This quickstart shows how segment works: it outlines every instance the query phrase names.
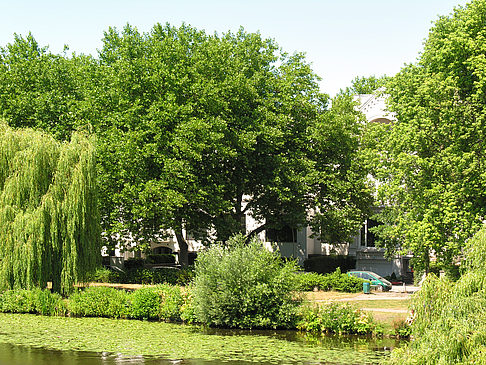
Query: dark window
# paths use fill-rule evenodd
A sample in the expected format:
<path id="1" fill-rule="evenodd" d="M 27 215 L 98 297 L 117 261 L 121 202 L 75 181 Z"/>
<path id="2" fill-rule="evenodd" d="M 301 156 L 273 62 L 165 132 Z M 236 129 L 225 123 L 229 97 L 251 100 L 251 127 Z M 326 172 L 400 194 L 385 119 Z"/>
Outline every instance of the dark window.
<path id="1" fill-rule="evenodd" d="M 366 242 L 367 247 L 375 247 L 376 236 L 371 230 L 371 228 L 378 226 L 380 223 L 374 220 L 370 219 L 368 219 L 367 222 L 367 231 Z"/>

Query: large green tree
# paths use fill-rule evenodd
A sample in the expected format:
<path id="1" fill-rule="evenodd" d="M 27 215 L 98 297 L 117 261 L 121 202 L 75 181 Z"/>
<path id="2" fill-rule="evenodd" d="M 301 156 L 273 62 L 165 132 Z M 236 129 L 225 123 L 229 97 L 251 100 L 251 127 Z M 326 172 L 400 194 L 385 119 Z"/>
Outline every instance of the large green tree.
<path id="1" fill-rule="evenodd" d="M 48 281 L 52 282 L 53 290 L 64 293 L 71 291 L 73 283 L 83 280 L 88 272 L 96 268 L 100 255 L 100 231 L 96 189 L 95 148 L 91 140 L 79 134 L 73 135 L 70 143 L 57 141 L 43 132 L 26 129 L 12 129 L 3 123 L 0 127 L 0 288 L 21 288 L 46 287 Z"/>
<path id="2" fill-rule="evenodd" d="M 385 224 L 377 229 L 388 251 L 412 251 L 416 258 L 416 267 L 427 269 L 430 255 L 435 255 L 439 263 L 444 266 L 451 265 L 465 243 L 478 229 L 486 216 L 486 171 L 484 163 L 484 137 L 486 133 L 486 63 L 485 59 L 486 41 L 485 34 L 486 0 L 475 0 L 463 8 L 458 8 L 449 16 L 439 18 L 431 29 L 423 51 L 417 63 L 405 66 L 390 82 L 387 88 L 391 110 L 397 113 L 397 122 L 392 125 L 370 125 L 369 141 L 375 150 L 371 155 L 376 168 L 374 174 L 381 183 L 378 190 L 379 197 L 386 208 L 379 216 Z"/>
<path id="3" fill-rule="evenodd" d="M 110 211 L 115 213 L 108 222 L 114 229 L 125 229 L 132 234 L 139 228 L 150 228 L 142 233 L 158 234 L 161 227 L 174 229 L 181 249 L 186 247 L 183 228 L 202 240 L 212 231 L 218 240 L 224 241 L 234 234 L 242 231 L 242 220 L 247 213 L 261 222 L 249 236 L 269 228 L 296 227 L 311 223 L 333 241 L 346 239 L 361 221 L 369 202 L 364 173 L 353 160 L 359 143 L 359 128 L 351 97 L 340 96 L 329 109 L 327 96 L 319 92 L 318 79 L 301 55 L 289 55 L 281 52 L 275 42 L 241 30 L 235 34 L 209 35 L 187 26 L 177 27 L 156 25 L 149 34 L 141 34 L 128 25 L 121 33 L 111 28 L 105 35 L 103 48 L 100 53 L 101 64 L 110 79 L 105 84 L 121 109 L 109 107 L 105 118 L 110 126 L 100 135 L 107 153 L 102 152 L 102 178 L 107 180 L 105 197 L 112 198 Z M 127 215 L 123 220 L 115 220 L 120 211 Z M 307 213 L 313 208 L 317 208 L 311 217 Z"/>
<path id="4" fill-rule="evenodd" d="M 351 96 L 341 95 L 330 103 L 329 97 L 319 92 L 318 79 L 301 54 L 289 55 L 281 51 L 275 41 L 241 30 L 234 34 L 210 35 L 186 25 L 179 27 L 158 24 L 148 33 L 141 33 L 128 24 L 121 32 L 111 27 L 105 34 L 99 58 L 53 55 L 38 46 L 33 37 L 16 37 L 15 42 L 3 49 L 0 76 L 0 107 L 7 121 L 14 125 L 23 125 L 22 120 L 66 138 L 75 129 L 88 127 L 97 133 L 98 164 L 101 222 L 108 243 L 118 243 L 124 238 L 142 247 L 174 230 L 181 249 L 181 262 L 186 261 L 187 245 L 183 230 L 202 240 L 216 239 L 223 241 L 242 230 L 245 215 L 250 214 L 261 223 L 248 236 L 252 236 L 268 228 L 297 227 L 311 223 L 318 234 L 333 242 L 345 240 L 361 221 L 368 201 L 365 173 L 354 159 L 359 143 L 359 125 Z M 55 108 L 61 113 L 49 113 L 43 109 L 25 108 L 20 111 L 14 105 L 28 105 L 29 99 Z M 26 83 L 21 83 L 24 68 L 30 72 Z"/>

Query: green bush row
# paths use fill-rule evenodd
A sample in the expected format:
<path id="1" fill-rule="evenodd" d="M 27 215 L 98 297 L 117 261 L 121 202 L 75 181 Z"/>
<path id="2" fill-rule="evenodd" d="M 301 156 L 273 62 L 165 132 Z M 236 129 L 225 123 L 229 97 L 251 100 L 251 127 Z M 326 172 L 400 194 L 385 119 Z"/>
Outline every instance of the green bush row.
<path id="1" fill-rule="evenodd" d="M 51 293 L 48 289 L 42 290 L 37 288 L 32 290 L 21 289 L 13 290 L 8 290 L 0 293 L 0 312 L 13 313 L 26 313 L 46 315 L 65 315 L 67 312 L 67 307 L 66 303 L 58 293 Z"/>
<path id="2" fill-rule="evenodd" d="M 145 287 L 132 292 L 106 287 L 92 287 L 76 292 L 64 301 L 59 295 L 46 290 L 9 290 L 0 294 L 0 311 L 12 313 L 31 313 L 35 314 L 82 317 L 98 317 L 161 320 L 166 321 L 182 321 L 188 323 L 201 322 L 201 317 L 197 316 L 191 291 L 180 287 L 167 285 L 161 285 L 154 287 Z M 380 333 L 380 330 L 373 321 L 371 316 L 346 304 L 331 304 L 326 306 L 316 307 L 305 305 L 289 308 L 278 308 L 275 313 L 267 309 L 269 319 L 272 315 L 287 321 L 285 328 L 296 328 L 303 331 L 319 333 L 362 334 Z M 249 315 L 242 317 L 243 321 L 252 320 L 264 327 L 266 317 L 255 313 L 253 320 Z M 241 322 L 238 327 L 248 328 L 247 322 Z M 278 317 L 284 314 L 289 317 Z"/>
<path id="3" fill-rule="evenodd" d="M 349 334 L 358 334 L 363 335 L 383 332 L 373 320 L 372 316 L 347 304 L 341 304 L 334 303 L 322 306 L 303 306 L 300 315 L 300 320 L 297 324 L 297 328 L 302 331 L 318 333 Z"/>
<path id="4" fill-rule="evenodd" d="M 89 279 L 93 282 L 114 283 L 137 284 L 152 285 L 161 284 L 180 285 L 184 286 L 189 284 L 194 278 L 194 271 L 192 267 L 182 268 L 183 269 L 171 268 L 161 268 L 157 269 L 139 268 L 126 269 L 122 272 L 104 268 L 100 268 L 93 273 Z"/>
<path id="5" fill-rule="evenodd" d="M 325 275 L 312 272 L 297 273 L 298 290 L 305 291 L 311 291 L 317 288 L 317 290 L 332 291 L 349 292 L 351 293 L 363 291 L 363 283 L 365 280 L 341 273 L 339 267 L 335 272 Z"/>
<path id="6" fill-rule="evenodd" d="M 183 320 L 187 322 L 193 322 L 192 307 L 189 302 L 191 296 L 180 287 L 165 284 L 154 287 L 142 288 L 132 292 L 105 287 L 92 287 L 73 293 L 67 300 L 63 300 L 59 295 L 46 290 L 37 289 L 31 290 L 18 289 L 6 291 L 0 294 L 0 311 L 11 313 L 27 313 L 47 315 L 68 315 L 78 317 L 97 317 L 120 318 L 147 319 L 170 321 L 178 321 Z"/>

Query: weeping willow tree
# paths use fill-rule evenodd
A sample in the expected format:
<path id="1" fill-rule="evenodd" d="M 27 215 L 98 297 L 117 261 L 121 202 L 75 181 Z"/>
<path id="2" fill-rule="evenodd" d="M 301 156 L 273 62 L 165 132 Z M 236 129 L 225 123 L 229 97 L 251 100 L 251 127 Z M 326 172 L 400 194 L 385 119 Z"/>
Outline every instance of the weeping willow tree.
<path id="1" fill-rule="evenodd" d="M 68 293 L 74 283 L 84 280 L 87 273 L 97 265 L 100 255 L 100 235 L 95 176 L 95 149 L 91 140 L 84 135 L 74 134 L 70 142 L 59 142 L 45 133 L 28 129 L 13 129 L 5 125 L 0 125 L 0 288 L 21 288 L 46 287 L 48 280 L 52 282 L 53 290 L 62 293 Z"/>

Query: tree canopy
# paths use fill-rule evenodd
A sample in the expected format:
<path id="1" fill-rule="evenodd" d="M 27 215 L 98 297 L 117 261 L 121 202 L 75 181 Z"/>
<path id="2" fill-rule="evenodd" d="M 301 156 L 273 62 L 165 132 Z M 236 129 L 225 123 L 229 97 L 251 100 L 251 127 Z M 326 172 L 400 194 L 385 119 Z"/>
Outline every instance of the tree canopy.
<path id="1" fill-rule="evenodd" d="M 467 240 L 478 230 L 486 215 L 486 175 L 484 165 L 484 136 L 486 132 L 486 81 L 485 42 L 486 0 L 475 0 L 463 8 L 457 8 L 452 15 L 439 18 L 431 29 L 423 51 L 417 63 L 408 65 L 392 78 L 387 86 L 390 109 L 397 113 L 397 122 L 392 125 L 378 125 L 370 126 L 369 142 L 374 150 L 370 161 L 376 166 L 374 174 L 381 183 L 377 193 L 385 208 L 379 218 L 386 224 L 376 229 L 390 252 L 411 251 L 416 256 L 415 267 L 427 269 L 430 255 L 435 255 L 439 264 L 446 266 L 451 265 Z"/>
<path id="2" fill-rule="evenodd" d="M 95 149 L 92 141 L 79 134 L 74 134 L 70 143 L 57 141 L 47 134 L 29 129 L 15 130 L 2 124 L 0 130 L 0 288 L 32 288 L 36 286 L 46 287 L 48 281 L 52 282 L 53 290 L 64 293 L 71 291 L 73 283 L 84 279 L 86 274 L 95 268 L 99 261 L 100 251 L 100 235 L 96 188 L 95 167 Z"/>
<path id="3" fill-rule="evenodd" d="M 17 36 L 14 43 L 3 49 L 0 73 L 0 107 L 7 122 L 17 126 L 33 126 L 44 129 L 65 140 L 74 129 L 82 128 L 97 133 L 98 175 L 102 229 L 107 242 L 118 243 L 124 237 L 138 242 L 142 248 L 171 230 L 176 233 L 183 262 L 187 246 L 184 230 L 199 240 L 215 239 L 223 242 L 234 234 L 242 231 L 242 221 L 247 213 L 261 223 L 249 236 L 268 228 L 299 227 L 312 222 L 316 232 L 331 241 L 344 241 L 358 227 L 369 202 L 366 175 L 354 157 L 359 145 L 360 128 L 351 96 L 341 95 L 330 103 L 329 97 L 319 92 L 318 79 L 302 54 L 287 55 L 273 40 L 240 30 L 235 33 L 209 35 L 187 25 L 179 27 L 157 24 L 146 34 L 127 24 L 121 32 L 112 27 L 105 33 L 98 57 L 53 55 L 46 49 L 39 47 L 31 35 L 26 38 Z M 58 111 L 27 107 L 29 99 Z M 24 68 L 31 71 L 22 77 Z M 307 214 L 312 207 L 314 215 Z"/>

